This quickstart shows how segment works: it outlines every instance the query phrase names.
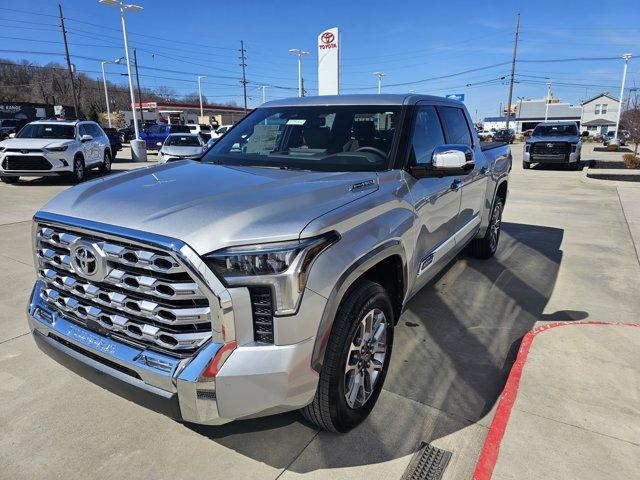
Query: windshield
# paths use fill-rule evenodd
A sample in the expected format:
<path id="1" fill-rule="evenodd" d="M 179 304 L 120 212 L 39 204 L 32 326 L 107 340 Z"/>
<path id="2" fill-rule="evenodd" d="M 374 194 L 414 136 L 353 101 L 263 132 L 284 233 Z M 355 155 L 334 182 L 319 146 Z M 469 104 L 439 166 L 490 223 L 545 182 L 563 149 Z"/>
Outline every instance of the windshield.
<path id="1" fill-rule="evenodd" d="M 75 127 L 72 125 L 50 124 L 28 124 L 20 130 L 20 132 L 15 136 L 18 138 L 30 138 L 63 139 L 75 139 Z"/>
<path id="2" fill-rule="evenodd" d="M 170 146 L 200 146 L 202 145 L 200 141 L 198 136 L 186 135 L 171 135 L 165 140 L 165 145 Z"/>
<path id="3" fill-rule="evenodd" d="M 533 134 L 535 136 L 573 136 L 577 135 L 577 128 L 575 124 L 569 124 L 567 125 L 540 125 L 535 128 Z"/>
<path id="4" fill-rule="evenodd" d="M 298 106 L 286 107 L 259 108 L 231 130 L 214 145 L 205 156 L 203 161 L 215 163 L 330 171 L 375 171 L 387 169 L 388 157 L 395 134 L 400 111 L 400 106 Z"/>

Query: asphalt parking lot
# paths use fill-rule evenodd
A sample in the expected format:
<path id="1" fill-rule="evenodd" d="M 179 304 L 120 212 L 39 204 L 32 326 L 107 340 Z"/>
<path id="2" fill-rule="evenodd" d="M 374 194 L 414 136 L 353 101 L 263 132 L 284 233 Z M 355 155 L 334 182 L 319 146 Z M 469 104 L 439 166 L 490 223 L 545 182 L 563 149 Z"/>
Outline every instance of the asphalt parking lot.
<path id="1" fill-rule="evenodd" d="M 317 431 L 293 413 L 213 427 L 183 425 L 120 398 L 73 374 L 38 351 L 30 336 L 24 312 L 34 277 L 29 218 L 51 197 L 72 185 L 63 179 L 52 178 L 23 181 L 16 185 L 0 185 L 0 310 L 0 461 L 2 478 L 285 478 L 400 478 L 421 440 L 454 453 L 444 479 L 470 479 L 498 399 L 515 357 L 521 337 L 533 327 L 549 322 L 588 320 L 607 322 L 637 322 L 640 305 L 640 266 L 633 237 L 640 229 L 622 198 L 621 187 L 582 181 L 580 172 L 547 168 L 521 169 L 521 145 L 514 145 L 514 165 L 498 254 L 488 262 L 460 257 L 409 303 L 397 329 L 393 357 L 384 390 L 373 413 L 365 423 L 342 437 Z M 114 165 L 114 172 L 141 166 L 120 161 Z"/>

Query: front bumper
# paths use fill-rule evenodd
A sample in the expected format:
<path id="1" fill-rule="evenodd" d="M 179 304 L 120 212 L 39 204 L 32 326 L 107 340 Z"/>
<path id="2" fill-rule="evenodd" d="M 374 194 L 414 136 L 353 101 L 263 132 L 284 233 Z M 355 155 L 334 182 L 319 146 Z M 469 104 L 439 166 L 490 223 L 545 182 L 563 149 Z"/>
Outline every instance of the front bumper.
<path id="1" fill-rule="evenodd" d="M 67 158 L 66 152 L 52 153 L 54 152 L 31 152 L 25 155 L 18 152 L 11 152 L 9 153 L 0 154 L 0 175 L 5 176 L 53 176 L 69 174 L 73 172 L 73 161 Z M 34 156 L 41 157 L 52 166 L 46 169 L 34 169 L 26 167 L 20 169 L 20 157 L 25 157 Z M 18 164 L 16 168 L 5 168 L 5 159 L 9 156 L 14 157 L 14 162 Z"/>
<path id="2" fill-rule="evenodd" d="M 531 155 L 531 153 L 525 149 L 523 156 L 523 161 L 527 163 L 541 163 L 562 164 L 575 163 L 580 161 L 580 148 L 569 154 L 547 155 L 535 154 L 537 155 Z"/>
<path id="3" fill-rule="evenodd" d="M 223 344 L 211 342 L 205 346 L 192 358 L 180 359 L 147 349 L 141 349 L 97 333 L 70 321 L 61 313 L 47 306 L 39 296 L 42 285 L 39 280 L 34 287 L 27 312 L 28 322 L 36 343 L 41 350 L 60 363 L 93 382 L 127 399 L 181 421 L 209 425 L 220 425 L 240 418 L 264 415 L 303 407 L 312 400 L 317 384 L 317 374 L 309 367 L 314 343 L 313 338 L 291 345 L 261 345 L 251 344 L 237 348 L 224 363 L 215 379 L 202 378 L 202 373 Z"/>

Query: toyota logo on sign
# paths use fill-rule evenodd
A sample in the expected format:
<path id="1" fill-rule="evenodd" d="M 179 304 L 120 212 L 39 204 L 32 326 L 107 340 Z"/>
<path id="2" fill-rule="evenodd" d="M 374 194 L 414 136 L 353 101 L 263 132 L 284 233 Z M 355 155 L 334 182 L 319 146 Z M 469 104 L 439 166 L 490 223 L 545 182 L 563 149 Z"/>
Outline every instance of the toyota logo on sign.
<path id="1" fill-rule="evenodd" d="M 334 34 L 330 32 L 326 32 L 321 35 L 321 41 L 325 44 L 329 44 L 333 42 L 335 38 Z"/>

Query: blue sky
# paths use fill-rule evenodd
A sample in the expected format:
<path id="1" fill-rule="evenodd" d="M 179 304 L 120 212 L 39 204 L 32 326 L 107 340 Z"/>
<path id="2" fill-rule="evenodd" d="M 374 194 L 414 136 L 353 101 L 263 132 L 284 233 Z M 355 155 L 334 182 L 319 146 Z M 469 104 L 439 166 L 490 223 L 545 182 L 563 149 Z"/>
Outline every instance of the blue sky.
<path id="1" fill-rule="evenodd" d="M 555 96 L 573 103 L 606 90 L 618 96 L 623 64 L 621 60 L 538 62 L 553 59 L 617 57 L 628 51 L 638 56 L 630 61 L 627 85 L 640 87 L 640 5 L 638 0 L 620 1 L 452 1 L 448 2 L 367 0 L 347 2 L 257 1 L 207 2 L 155 0 L 136 0 L 145 11 L 127 14 L 131 48 L 137 46 L 142 86 L 153 88 L 165 84 L 183 95 L 197 90 L 196 75 L 206 75 L 202 90 L 211 102 L 242 99 L 238 53 L 240 39 L 244 40 L 247 54 L 250 106 L 261 103 L 260 84 L 273 85 L 267 89 L 267 99 L 296 95 L 297 67 L 289 48 L 302 48 L 312 53 L 304 59 L 303 73 L 310 95 L 317 87 L 316 35 L 326 28 L 337 26 L 341 29 L 342 86 L 344 93 L 375 93 L 376 83 L 373 71 L 385 71 L 383 92 L 415 92 L 433 94 L 464 93 L 472 116 L 497 115 L 501 103 L 507 102 L 508 86 L 499 78 L 509 76 L 510 63 L 516 12 L 521 11 L 521 35 L 514 97 L 538 98 L 546 93 L 546 83 L 550 78 Z M 52 61 L 65 62 L 57 18 L 57 2 L 44 0 L 4 0 L 0 5 L 0 57 L 18 60 L 23 58 L 43 64 Z M 98 0 L 61 0 L 67 22 L 72 60 L 78 69 L 98 78 L 99 59 L 113 59 L 123 54 L 118 10 L 98 4 Z M 109 65 L 109 80 L 124 84 L 124 67 Z M 470 70 L 474 71 L 439 79 L 430 79 Z M 19 50 L 50 53 L 15 53 Z"/>

